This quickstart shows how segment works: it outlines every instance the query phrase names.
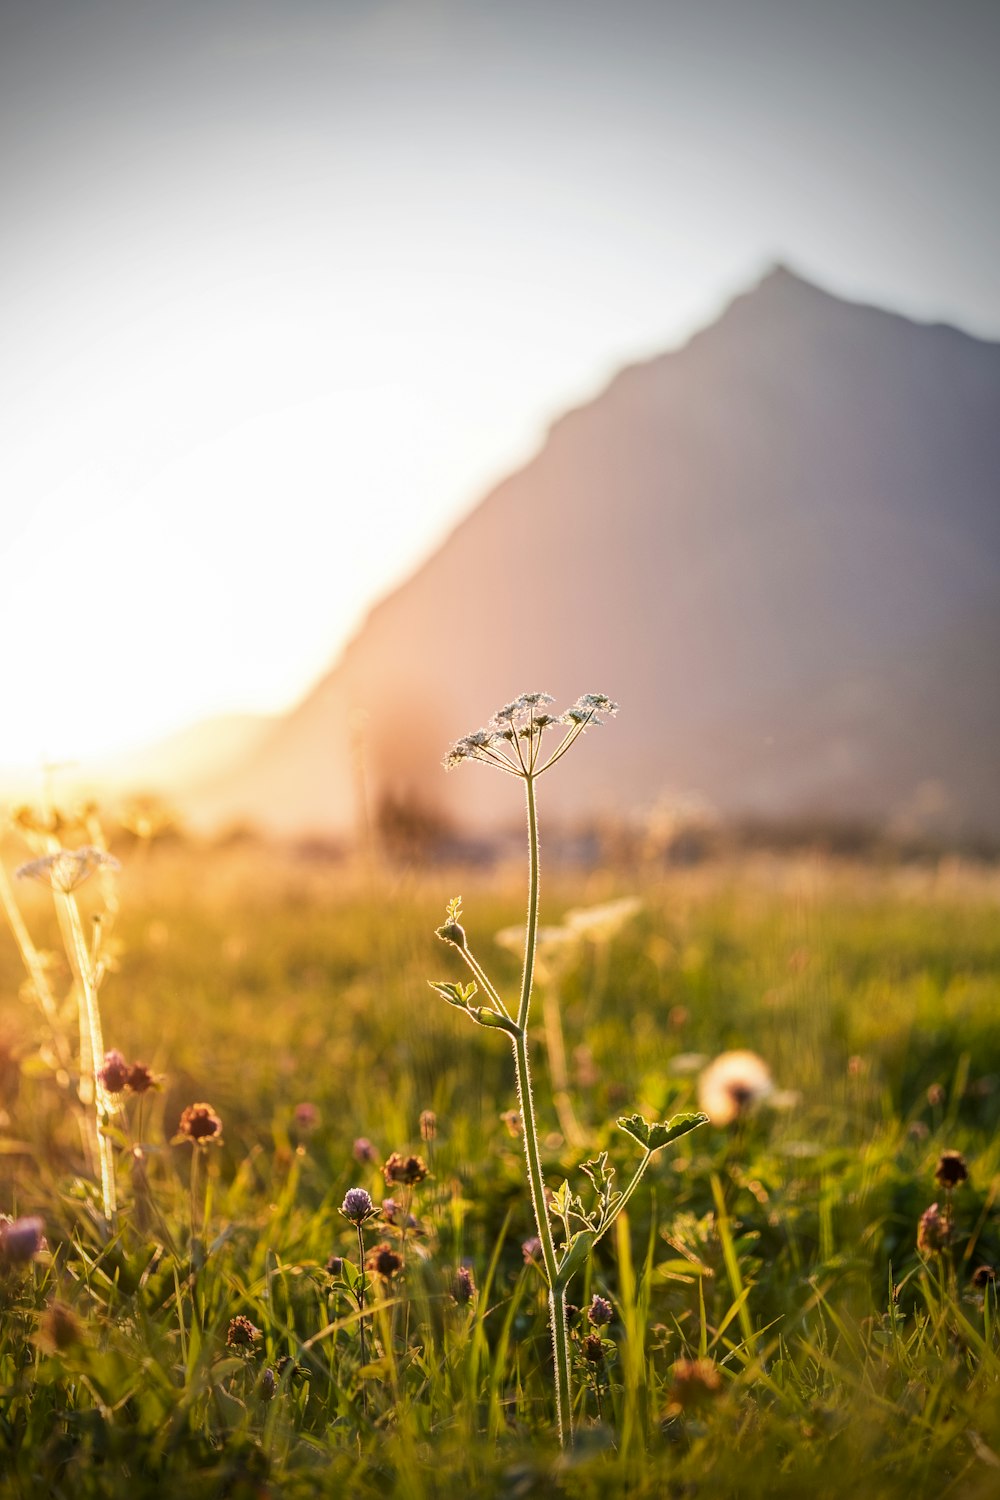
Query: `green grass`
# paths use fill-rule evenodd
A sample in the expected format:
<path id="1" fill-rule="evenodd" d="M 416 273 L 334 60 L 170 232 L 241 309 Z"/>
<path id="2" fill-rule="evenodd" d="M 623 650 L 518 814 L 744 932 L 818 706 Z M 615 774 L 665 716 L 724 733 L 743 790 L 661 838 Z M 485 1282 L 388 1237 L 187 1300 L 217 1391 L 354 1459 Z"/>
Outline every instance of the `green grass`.
<path id="1" fill-rule="evenodd" d="M 992 1496 L 1000 1483 L 1000 1375 L 995 1292 L 972 1285 L 975 1267 L 1000 1264 L 1000 1025 L 1000 880 L 958 868 L 878 870 L 785 860 L 644 876 L 543 876 L 542 923 L 577 905 L 638 893 L 644 909 L 612 942 L 582 947 L 559 984 L 576 1111 L 588 1138 L 584 1151 L 568 1151 L 549 1112 L 542 1040 L 534 1062 L 547 1183 L 583 1188 L 578 1162 L 606 1148 L 623 1178 L 635 1158 L 631 1140 L 608 1123 L 636 1108 L 656 1118 L 695 1106 L 695 1078 L 683 1056 L 752 1047 L 800 1102 L 724 1130 L 707 1126 L 656 1157 L 624 1220 L 569 1296 L 585 1307 L 595 1291 L 614 1302 L 613 1358 L 599 1370 L 578 1359 L 575 1450 L 560 1458 L 555 1439 L 543 1278 L 520 1249 L 533 1230 L 520 1147 L 500 1118 L 516 1101 L 506 1039 L 471 1026 L 430 992 L 426 979 L 461 977 L 434 933 L 448 897 L 462 890 L 469 938 L 509 994 L 517 991 L 515 958 L 490 944 L 491 933 L 524 917 L 520 879 L 429 871 L 364 878 L 259 852 L 167 850 L 123 858 L 116 969 L 102 987 L 105 1041 L 165 1075 L 144 1119 L 147 1184 L 136 1183 L 124 1143 L 120 1155 L 121 1228 L 109 1242 L 71 1103 L 37 1053 L 43 1033 L 12 942 L 0 933 L 4 1103 L 0 1208 L 44 1217 L 50 1253 L 0 1280 L 0 1494 L 427 1497 L 435 1494 L 609 1496 Z M 356 1242 L 337 1205 L 354 1184 L 386 1197 L 377 1166 L 392 1150 L 424 1152 L 433 1172 L 414 1192 L 404 1274 L 380 1290 L 369 1323 L 370 1366 L 359 1369 L 358 1311 L 345 1283 L 325 1270 L 331 1254 L 356 1260 Z M 183 1107 L 207 1099 L 224 1119 L 224 1146 L 209 1150 L 206 1260 L 192 1276 L 189 1145 L 169 1145 Z M 933 1168 L 946 1147 L 965 1153 L 971 1180 L 956 1190 L 952 1250 L 925 1260 L 915 1250 L 918 1216 L 941 1194 Z M 683 1411 L 672 1400 L 673 1365 L 699 1356 L 715 1361 L 721 1389 Z M 39 1321 L 55 1297 L 75 1308 L 82 1339 L 58 1353 L 38 1342 Z M 37 942 L 56 951 L 43 892 L 18 890 Z M 262 1330 L 258 1349 L 246 1357 L 226 1349 L 226 1327 L 238 1313 Z M 471 1263 L 479 1295 L 465 1308 L 451 1296 L 455 1267 Z M 296 1131 L 294 1106 L 308 1099 L 320 1112 L 315 1132 Z M 351 1147 L 362 1135 L 374 1142 L 379 1162 L 359 1167 Z M 426 1108 L 438 1114 L 438 1137 L 424 1145 L 417 1122 Z M 277 1374 L 272 1400 L 260 1388 L 266 1368 Z M 376 1224 L 368 1242 L 400 1237 Z M 52 957 L 59 995 L 69 977 Z"/>

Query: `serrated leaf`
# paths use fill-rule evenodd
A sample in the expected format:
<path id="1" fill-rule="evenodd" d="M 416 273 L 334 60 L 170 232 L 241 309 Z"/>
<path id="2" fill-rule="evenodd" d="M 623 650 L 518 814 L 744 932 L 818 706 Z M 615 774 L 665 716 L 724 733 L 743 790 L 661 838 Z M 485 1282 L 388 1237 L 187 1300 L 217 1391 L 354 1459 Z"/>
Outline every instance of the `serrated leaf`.
<path id="1" fill-rule="evenodd" d="M 659 1150 L 703 1124 L 708 1123 L 708 1116 L 701 1112 L 676 1114 L 667 1122 L 648 1122 L 638 1114 L 619 1118 L 617 1122 L 619 1127 L 634 1138 L 651 1153 Z"/>
<path id="2" fill-rule="evenodd" d="M 458 1008 L 467 1010 L 469 1006 L 469 1001 L 477 993 L 477 987 L 474 981 L 467 985 L 457 984 L 450 982 L 428 981 L 429 985 L 450 1004 Z"/>

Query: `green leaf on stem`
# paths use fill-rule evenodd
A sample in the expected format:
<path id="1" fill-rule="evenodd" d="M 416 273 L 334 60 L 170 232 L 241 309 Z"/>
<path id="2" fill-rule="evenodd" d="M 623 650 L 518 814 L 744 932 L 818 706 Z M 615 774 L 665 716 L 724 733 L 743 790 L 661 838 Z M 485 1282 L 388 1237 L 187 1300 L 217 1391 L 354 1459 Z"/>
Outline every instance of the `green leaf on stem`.
<path id="1" fill-rule="evenodd" d="M 618 1118 L 617 1125 L 631 1136 L 651 1153 L 659 1150 L 703 1124 L 708 1123 L 708 1116 L 700 1112 L 678 1114 L 665 1122 L 648 1122 L 638 1113 Z"/>
<path id="2" fill-rule="evenodd" d="M 465 984 L 459 984 L 441 981 L 428 981 L 429 986 L 445 999 L 448 1003 L 461 1009 L 468 1010 L 470 1001 L 478 991 L 475 981 Z"/>
<path id="3" fill-rule="evenodd" d="M 577 1270 L 581 1268 L 589 1256 L 597 1237 L 597 1232 L 588 1228 L 575 1233 L 563 1247 L 558 1263 L 555 1283 L 557 1287 L 565 1287 Z"/>

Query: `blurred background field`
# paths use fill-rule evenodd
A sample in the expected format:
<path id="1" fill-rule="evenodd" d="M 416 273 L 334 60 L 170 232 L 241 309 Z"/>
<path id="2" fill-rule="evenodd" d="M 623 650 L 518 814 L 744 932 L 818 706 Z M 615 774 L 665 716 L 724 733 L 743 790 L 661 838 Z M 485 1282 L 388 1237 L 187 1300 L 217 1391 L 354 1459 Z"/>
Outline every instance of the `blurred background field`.
<path id="1" fill-rule="evenodd" d="M 123 845 L 112 971 L 102 987 L 105 1041 L 164 1077 L 145 1115 L 148 1183 L 184 1259 L 188 1148 L 169 1143 L 186 1104 L 209 1100 L 224 1120 L 224 1147 L 211 1155 L 214 1251 L 204 1272 L 205 1344 L 184 1364 L 152 1223 L 123 1232 L 119 1273 L 106 1285 L 87 1208 L 73 1113 L 36 1051 L 41 1038 L 34 1006 L 16 1002 L 23 978 L 12 940 L 2 942 L 5 1204 L 43 1217 L 53 1256 L 21 1311 L 29 1330 L 57 1290 L 87 1319 L 90 1348 L 143 1347 L 142 1369 L 158 1368 L 175 1396 L 199 1388 L 172 1449 L 156 1438 L 157 1420 L 133 1419 L 137 1366 L 116 1365 L 102 1404 L 59 1355 L 33 1351 L 14 1379 L 5 1365 L 6 1455 L 17 1483 L 76 1475 L 84 1454 L 103 1453 L 100 1494 L 132 1474 L 239 1493 L 430 1493 L 462 1481 L 485 1493 L 849 1494 L 863 1464 L 870 1494 L 991 1494 L 1000 1458 L 1000 1385 L 988 1269 L 1000 1263 L 1000 1030 L 1000 874 L 956 859 L 881 865 L 805 853 L 587 870 L 543 863 L 542 926 L 596 907 L 580 938 L 544 968 L 534 1011 L 535 1068 L 547 1181 L 552 1188 L 601 1148 L 624 1174 L 634 1153 L 612 1120 L 637 1109 L 656 1119 L 696 1106 L 697 1076 L 718 1052 L 752 1048 L 774 1075 L 772 1099 L 726 1128 L 710 1125 L 657 1158 L 630 1211 L 626 1243 L 607 1244 L 576 1300 L 610 1296 L 618 1351 L 598 1423 L 594 1394 L 578 1391 L 581 1441 L 571 1460 L 557 1463 L 551 1437 L 541 1279 L 520 1248 L 533 1232 L 520 1145 L 502 1116 L 517 1106 L 505 1040 L 472 1027 L 427 989 L 427 978 L 456 978 L 452 956 L 432 935 L 448 899 L 461 890 L 470 939 L 503 987 L 517 984 L 517 958 L 491 938 L 524 917 L 520 868 L 358 865 L 244 841 L 221 847 Z M 398 1294 L 421 1335 L 377 1394 L 374 1414 L 359 1416 L 351 1328 L 321 1340 L 322 1369 L 312 1369 L 301 1349 L 346 1302 L 323 1270 L 330 1254 L 351 1255 L 352 1232 L 336 1210 L 350 1185 L 387 1195 L 378 1167 L 392 1151 L 424 1151 L 432 1174 L 414 1193 L 413 1251 Z M 232 1387 L 224 1328 L 240 1312 L 265 1332 L 259 1364 L 306 1359 L 304 1389 L 284 1388 L 266 1408 Z M 955 1190 L 954 1242 L 944 1255 L 917 1254 L 919 1216 L 944 1194 L 933 1175 L 943 1149 L 963 1152 L 970 1179 Z M 542 1020 L 545 995 L 558 986 L 577 1145 L 551 1109 Z M 723 1390 L 689 1413 L 670 1407 L 675 1362 L 708 1353 L 722 1370 Z M 489 1290 L 469 1326 L 486 1328 L 479 1366 L 455 1330 L 452 1275 L 463 1261 Z M 43 889 L 17 892 L 40 946 L 56 951 Z M 35 1398 L 18 1431 L 16 1389 L 40 1380 L 60 1415 Z M 134 1215 L 126 1153 L 122 1153 L 123 1220 Z M 421 1141 L 424 1110 L 437 1116 L 435 1139 Z M 374 1160 L 358 1164 L 356 1140 L 372 1143 Z M 233 1401 L 206 1401 L 216 1385 Z"/>

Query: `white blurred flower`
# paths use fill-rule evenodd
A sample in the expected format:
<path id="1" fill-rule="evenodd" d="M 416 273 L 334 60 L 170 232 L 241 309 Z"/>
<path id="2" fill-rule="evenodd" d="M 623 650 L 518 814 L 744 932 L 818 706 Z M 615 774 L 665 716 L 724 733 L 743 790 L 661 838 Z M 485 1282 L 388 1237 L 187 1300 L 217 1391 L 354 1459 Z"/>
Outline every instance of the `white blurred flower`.
<path id="1" fill-rule="evenodd" d="M 119 862 L 111 855 L 93 846 L 85 846 L 76 850 L 61 849 L 53 853 L 34 860 L 20 867 L 16 872 L 18 877 L 35 879 L 47 885 L 56 892 L 67 894 L 73 891 L 101 867 L 113 870 L 120 869 Z"/>
<path id="2" fill-rule="evenodd" d="M 721 1054 L 713 1060 L 700 1076 L 698 1082 L 698 1105 L 715 1125 L 725 1127 L 773 1092 L 773 1083 L 768 1065 L 757 1054 L 747 1050 L 735 1050 Z"/>
<path id="3" fill-rule="evenodd" d="M 566 913 L 565 923 L 577 935 L 596 941 L 607 940 L 616 935 L 642 908 L 642 902 L 637 897 L 623 897 L 593 906 L 573 909 Z"/>

